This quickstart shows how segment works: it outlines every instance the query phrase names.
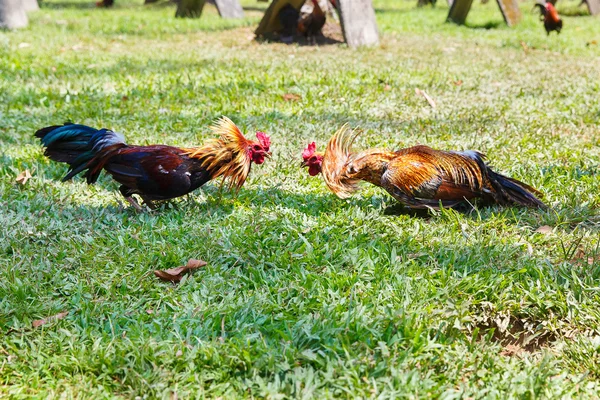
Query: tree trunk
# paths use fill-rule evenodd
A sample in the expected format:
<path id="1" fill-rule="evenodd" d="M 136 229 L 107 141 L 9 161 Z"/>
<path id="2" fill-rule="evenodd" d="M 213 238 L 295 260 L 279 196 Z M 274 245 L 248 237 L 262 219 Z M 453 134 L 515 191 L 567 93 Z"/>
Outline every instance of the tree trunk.
<path id="1" fill-rule="evenodd" d="M 339 0 L 337 1 L 344 38 L 349 47 L 354 48 L 360 46 L 376 45 L 379 41 L 379 35 L 376 20 L 375 12 L 373 7 L 372 0 Z"/>
<path id="2" fill-rule="evenodd" d="M 0 0 L 0 28 L 15 29 L 27 26 L 28 20 L 25 9 L 22 4 L 21 0 Z"/>
<path id="3" fill-rule="evenodd" d="M 222 18 L 243 18 L 244 14 L 243 9 L 238 0 L 216 0 L 215 3 L 219 13 Z"/>
<path id="4" fill-rule="evenodd" d="M 586 2 L 590 13 L 591 15 L 595 15 L 600 14 L 600 0 L 587 0 Z"/>
<path id="5" fill-rule="evenodd" d="M 447 20 L 461 25 L 465 23 L 468 12 L 469 13 L 473 0 L 454 0 L 450 8 Z"/>
<path id="6" fill-rule="evenodd" d="M 36 11 L 39 10 L 39 5 L 37 0 L 22 0 L 23 6 L 24 7 L 26 12 Z"/>
<path id="7" fill-rule="evenodd" d="M 508 26 L 513 26 L 519 23 L 521 19 L 521 14 L 517 0 L 496 0 L 499 6 L 504 19 Z"/>
<path id="8" fill-rule="evenodd" d="M 175 16 L 183 18 L 199 18 L 201 15 L 204 6 L 207 0 L 180 0 L 178 4 L 177 10 Z"/>

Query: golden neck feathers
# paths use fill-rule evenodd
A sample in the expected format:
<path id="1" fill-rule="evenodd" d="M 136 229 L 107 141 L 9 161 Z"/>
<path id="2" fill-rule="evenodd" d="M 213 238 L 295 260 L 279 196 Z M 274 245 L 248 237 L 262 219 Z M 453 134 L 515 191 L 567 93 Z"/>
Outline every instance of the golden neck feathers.
<path id="1" fill-rule="evenodd" d="M 229 180 L 229 188 L 239 190 L 244 183 L 250 171 L 251 164 L 251 160 L 248 149 L 251 142 L 247 140 L 237 126 L 228 117 L 221 117 L 211 128 L 218 137 L 210 140 L 201 147 L 185 149 L 188 156 L 201 161 L 202 165 L 210 174 L 212 179 L 222 176 L 224 181 Z"/>

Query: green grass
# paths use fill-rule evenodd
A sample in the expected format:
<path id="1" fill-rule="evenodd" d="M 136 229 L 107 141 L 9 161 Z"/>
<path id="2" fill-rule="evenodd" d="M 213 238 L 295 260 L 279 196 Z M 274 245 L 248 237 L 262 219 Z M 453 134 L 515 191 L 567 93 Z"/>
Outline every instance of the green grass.
<path id="1" fill-rule="evenodd" d="M 129 398 L 255 397 L 280 398 L 376 397 L 387 398 L 595 398 L 600 388 L 600 219 L 597 169 L 600 158 L 600 18 L 566 15 L 562 34 L 547 36 L 528 3 L 521 3 L 525 20 L 513 29 L 504 26 L 495 2 L 475 3 L 466 28 L 444 23 L 448 7 L 416 9 L 416 1 L 374 0 L 382 39 L 380 48 L 352 50 L 343 45 L 302 47 L 252 41 L 252 31 L 262 12 L 249 10 L 244 21 L 223 21 L 210 6 L 200 20 L 175 20 L 173 8 L 118 0 L 115 10 L 94 10 L 90 0 L 45 1 L 42 10 L 31 15 L 28 29 L 0 33 L 0 296 L 0 397 Z M 239 196 L 220 191 L 217 182 L 162 207 L 160 212 L 139 214 L 121 207 L 116 183 L 105 176 L 94 186 L 60 182 L 66 166 L 47 161 L 32 134 L 37 128 L 68 120 L 122 131 L 132 144 L 198 145 L 211 136 L 207 125 L 223 114 L 231 117 L 246 131 L 264 130 L 272 136 L 274 159 L 254 168 Z M 447 210 L 422 218 L 398 211 L 386 193 L 369 185 L 346 202 L 333 196 L 320 180 L 299 169 L 299 153 L 313 139 L 322 146 L 337 127 L 346 122 L 365 130 L 357 146 L 401 147 L 421 143 L 444 149 L 480 149 L 498 170 L 539 187 L 551 208 L 545 211 L 490 207 L 464 213 Z M 189 258 L 202 258 L 210 263 L 175 286 L 156 280 L 151 271 L 179 266 Z M 65 311 L 69 316 L 34 329 L 31 322 Z M 17 175 L 28 168 L 34 176 L 24 187 L 15 183 Z M 414 89 L 424 89 L 439 105 L 434 111 Z M 577 14 L 576 2 L 559 2 L 559 10 Z M 301 94 L 302 101 L 284 102 L 284 93 Z M 534 233 L 542 224 L 554 227 L 551 234 Z M 247 0 L 244 5 L 265 8 L 265 4 Z M 574 257 L 578 248 L 586 260 Z"/>

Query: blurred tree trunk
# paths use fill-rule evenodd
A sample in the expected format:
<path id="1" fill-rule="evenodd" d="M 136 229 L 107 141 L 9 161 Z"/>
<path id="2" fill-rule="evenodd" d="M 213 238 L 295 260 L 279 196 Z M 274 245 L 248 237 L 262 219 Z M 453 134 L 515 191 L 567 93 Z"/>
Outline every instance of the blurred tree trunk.
<path id="1" fill-rule="evenodd" d="M 214 2 L 221 17 L 224 18 L 243 18 L 244 16 L 243 8 L 238 0 L 216 0 Z"/>
<path id="2" fill-rule="evenodd" d="M 0 0 L 0 28 L 15 29 L 27 26 L 28 20 L 25 9 L 21 0 Z"/>
<path id="3" fill-rule="evenodd" d="M 595 15 L 600 14 L 600 0 L 584 0 L 587 4 L 589 11 L 591 15 Z"/>
<path id="4" fill-rule="evenodd" d="M 26 12 L 35 11 L 39 10 L 39 5 L 37 0 L 22 0 L 23 4 L 24 7 Z"/>
<path id="5" fill-rule="evenodd" d="M 201 15 L 204 6 L 207 0 L 179 0 L 178 5 L 176 13 L 176 17 L 189 18 L 199 18 Z"/>
<path id="6" fill-rule="evenodd" d="M 447 20 L 461 25 L 465 23 L 466 19 L 471 7 L 473 0 L 454 0 L 450 8 Z"/>

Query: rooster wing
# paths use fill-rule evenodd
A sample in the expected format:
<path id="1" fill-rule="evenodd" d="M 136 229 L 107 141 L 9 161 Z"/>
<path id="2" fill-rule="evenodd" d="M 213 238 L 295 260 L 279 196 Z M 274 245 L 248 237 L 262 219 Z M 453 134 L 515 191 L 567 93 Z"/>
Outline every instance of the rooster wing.
<path id="1" fill-rule="evenodd" d="M 475 151 L 457 152 L 446 152 L 434 150 L 426 146 L 416 146 L 396 152 L 396 157 L 391 160 L 381 178 L 381 186 L 398 200 L 409 205 L 414 208 L 439 207 L 440 203 L 445 207 L 451 207 L 466 199 L 490 196 L 490 191 L 485 187 L 486 181 L 482 172 L 485 168 L 482 154 Z"/>

